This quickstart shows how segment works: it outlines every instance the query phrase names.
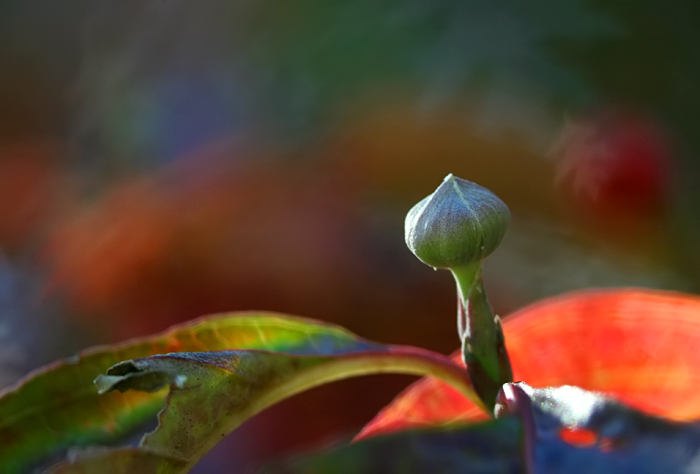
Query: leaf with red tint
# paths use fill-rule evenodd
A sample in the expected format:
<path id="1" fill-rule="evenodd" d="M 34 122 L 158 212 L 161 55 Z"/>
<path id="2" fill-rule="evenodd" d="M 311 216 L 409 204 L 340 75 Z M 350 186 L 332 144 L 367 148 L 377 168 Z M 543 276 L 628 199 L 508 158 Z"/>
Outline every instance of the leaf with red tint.
<path id="1" fill-rule="evenodd" d="M 700 357 L 700 297 L 678 293 L 636 289 L 617 289 L 576 292 L 545 300 L 522 309 L 504 320 L 503 325 L 515 380 L 522 380 L 535 387 L 574 385 L 587 390 L 603 392 L 641 411 L 677 420 L 687 420 L 700 417 L 700 374 L 697 370 Z M 473 404 L 453 392 L 441 382 L 427 378 L 412 385 L 363 429 L 358 438 L 409 428 L 460 422 L 471 422 L 485 417 Z"/>
<path id="2" fill-rule="evenodd" d="M 277 332 L 289 333 L 289 328 L 302 329 L 291 338 L 280 336 L 276 342 L 286 344 L 290 353 L 262 350 L 232 350 L 201 352 L 181 352 L 134 359 L 116 364 L 94 381 L 101 393 L 136 391 L 152 392 L 169 385 L 170 389 L 164 409 L 158 414 L 158 428 L 143 437 L 139 445 L 140 454 L 135 453 L 132 447 L 83 451 L 81 458 L 69 460 L 53 472 L 72 473 L 101 472 L 119 474 L 133 472 L 171 474 L 188 472 L 224 436 L 267 407 L 298 393 L 323 384 L 354 376 L 385 373 L 430 374 L 447 381 L 474 399 L 478 400 L 465 371 L 444 356 L 419 348 L 383 345 L 364 340 L 331 325 L 304 320 L 279 318 L 277 326 L 267 328 L 273 335 Z M 139 468 L 142 460 L 154 463 L 147 470 Z"/>
<path id="3" fill-rule="evenodd" d="M 173 353 L 153 360 L 181 360 L 186 368 L 203 358 L 211 358 L 229 351 L 232 359 L 240 359 L 245 351 L 251 352 L 252 360 L 265 362 L 275 359 L 287 368 L 260 372 L 254 378 L 253 367 L 225 373 L 247 374 L 242 379 L 247 388 L 225 394 L 229 401 L 251 409 L 244 413 L 239 409 L 237 420 L 241 421 L 277 400 L 319 384 L 358 375 L 389 372 L 442 376 L 474 398 L 466 373 L 444 356 L 423 349 L 379 344 L 361 338 L 335 325 L 281 314 L 248 312 L 214 315 L 173 327 L 165 332 L 115 345 L 94 347 L 74 357 L 36 370 L 15 385 L 0 392 L 0 473 L 7 474 L 27 472 L 68 449 L 115 443 L 150 419 L 163 407 L 167 393 L 157 390 L 164 381 L 182 385 L 188 379 L 193 386 L 188 395 L 199 393 L 205 396 L 211 392 L 194 389 L 204 375 L 178 371 L 180 362 L 175 370 L 142 370 L 127 363 L 116 364 L 119 370 L 111 373 L 108 368 L 121 361 Z M 118 463 L 112 463 L 113 472 L 130 472 L 131 462 L 147 465 L 157 462 L 169 463 L 193 458 L 176 454 L 155 459 L 147 454 L 139 455 L 128 449 Z M 311 372 L 297 370 L 314 358 L 318 363 Z M 280 391 L 284 370 L 288 376 L 287 392 Z M 174 417 L 192 415 L 191 409 L 180 411 L 174 408 Z M 93 381 L 96 377 L 100 378 L 100 388 L 109 393 L 99 395 Z M 221 408 L 200 400 L 193 407 Z M 79 464 L 83 467 L 93 462 L 95 451 Z M 214 422 L 205 425 L 203 440 L 209 435 Z M 216 374 L 222 375 L 215 364 L 206 364 Z M 258 397 L 263 387 L 272 398 Z M 89 472 L 109 472 L 103 467 Z M 125 388 L 142 389 L 120 393 Z M 224 417 L 214 413 L 212 421 Z M 256 353 L 272 354 L 265 358 Z M 108 377 L 97 377 L 107 371 Z"/>

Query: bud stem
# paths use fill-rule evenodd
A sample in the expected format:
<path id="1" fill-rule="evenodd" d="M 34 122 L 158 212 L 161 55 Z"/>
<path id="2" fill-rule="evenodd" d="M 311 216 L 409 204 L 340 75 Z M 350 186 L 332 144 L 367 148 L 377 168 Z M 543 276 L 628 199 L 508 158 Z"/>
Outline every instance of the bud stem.
<path id="1" fill-rule="evenodd" d="M 457 283 L 458 297 L 458 329 L 462 347 L 462 356 L 476 392 L 489 409 L 493 410 L 497 395 L 503 384 L 512 382 L 512 371 L 499 318 L 494 316 L 483 285 L 481 261 L 464 266 L 450 269 Z"/>

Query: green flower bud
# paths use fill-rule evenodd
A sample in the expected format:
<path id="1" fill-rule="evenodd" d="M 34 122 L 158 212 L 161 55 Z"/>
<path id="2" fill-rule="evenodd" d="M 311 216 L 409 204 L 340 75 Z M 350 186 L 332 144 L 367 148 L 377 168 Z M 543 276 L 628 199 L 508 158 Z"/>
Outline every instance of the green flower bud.
<path id="1" fill-rule="evenodd" d="M 405 237 L 407 246 L 421 261 L 435 268 L 457 268 L 481 261 L 498 247 L 507 229 L 510 219 L 508 207 L 492 192 L 474 183 L 454 177 L 451 173 L 434 192 L 414 206 L 407 215 L 405 222 Z"/>

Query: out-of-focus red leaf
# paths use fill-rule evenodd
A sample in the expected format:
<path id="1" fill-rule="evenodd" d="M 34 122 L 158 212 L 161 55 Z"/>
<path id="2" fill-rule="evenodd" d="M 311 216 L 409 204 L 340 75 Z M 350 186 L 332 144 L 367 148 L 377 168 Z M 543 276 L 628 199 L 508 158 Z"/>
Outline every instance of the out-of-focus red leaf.
<path id="1" fill-rule="evenodd" d="M 560 157 L 558 164 L 558 186 L 563 196 L 577 216 L 591 227 L 610 233 L 622 233 L 626 236 L 640 238 L 639 231 L 648 228 L 667 210 L 672 191 L 674 169 L 672 148 L 658 126 L 649 118 L 627 111 L 614 110 L 568 123 L 555 150 Z"/>
<path id="2" fill-rule="evenodd" d="M 345 272 L 363 268 L 364 263 L 356 263 L 351 256 L 358 254 L 351 229 L 356 228 L 351 193 L 334 178 L 306 167 L 252 165 L 236 166 L 217 156 L 145 177 L 119 183 L 94 202 L 75 207 L 51 230 L 43 253 L 50 270 L 50 289 L 62 293 L 76 314 L 99 315 L 115 338 L 142 334 L 203 312 L 214 312 L 230 307 L 298 307 L 302 313 L 304 303 L 312 300 L 320 308 L 342 297 L 347 282 L 334 283 L 341 267 Z M 117 323 L 125 318 L 130 320 L 129 328 L 122 331 Z M 298 279 L 299 268 L 305 268 L 307 277 Z"/>
<path id="3" fill-rule="evenodd" d="M 65 184 L 59 173 L 57 162 L 61 152 L 59 144 L 44 140 L 37 139 L 12 142 L 0 145 L 0 245 L 6 249 L 14 250 L 27 244 L 47 222 L 51 215 L 62 203 Z"/>
<path id="4" fill-rule="evenodd" d="M 678 293 L 636 289 L 581 291 L 545 300 L 522 309 L 504 320 L 504 331 L 516 382 L 524 381 L 535 387 L 574 385 L 587 390 L 604 392 L 633 407 L 645 412 L 676 420 L 688 420 L 700 417 L 700 370 L 700 297 Z M 474 421 L 486 417 L 475 406 L 438 381 L 427 378 L 412 385 L 363 429 L 358 438 L 404 429 L 462 421 Z"/>

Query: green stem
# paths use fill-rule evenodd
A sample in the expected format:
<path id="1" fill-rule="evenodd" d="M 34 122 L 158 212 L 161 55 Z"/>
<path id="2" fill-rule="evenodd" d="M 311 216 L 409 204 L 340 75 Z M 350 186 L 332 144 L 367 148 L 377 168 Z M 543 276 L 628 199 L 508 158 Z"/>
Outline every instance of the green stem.
<path id="1" fill-rule="evenodd" d="M 510 363 L 506 349 L 504 336 L 499 318 L 494 315 L 483 285 L 481 261 L 464 266 L 450 269 L 457 283 L 458 295 L 458 326 L 462 347 L 462 356 L 476 392 L 487 407 L 492 411 L 495 405 L 496 397 L 502 385 L 513 381 Z"/>

